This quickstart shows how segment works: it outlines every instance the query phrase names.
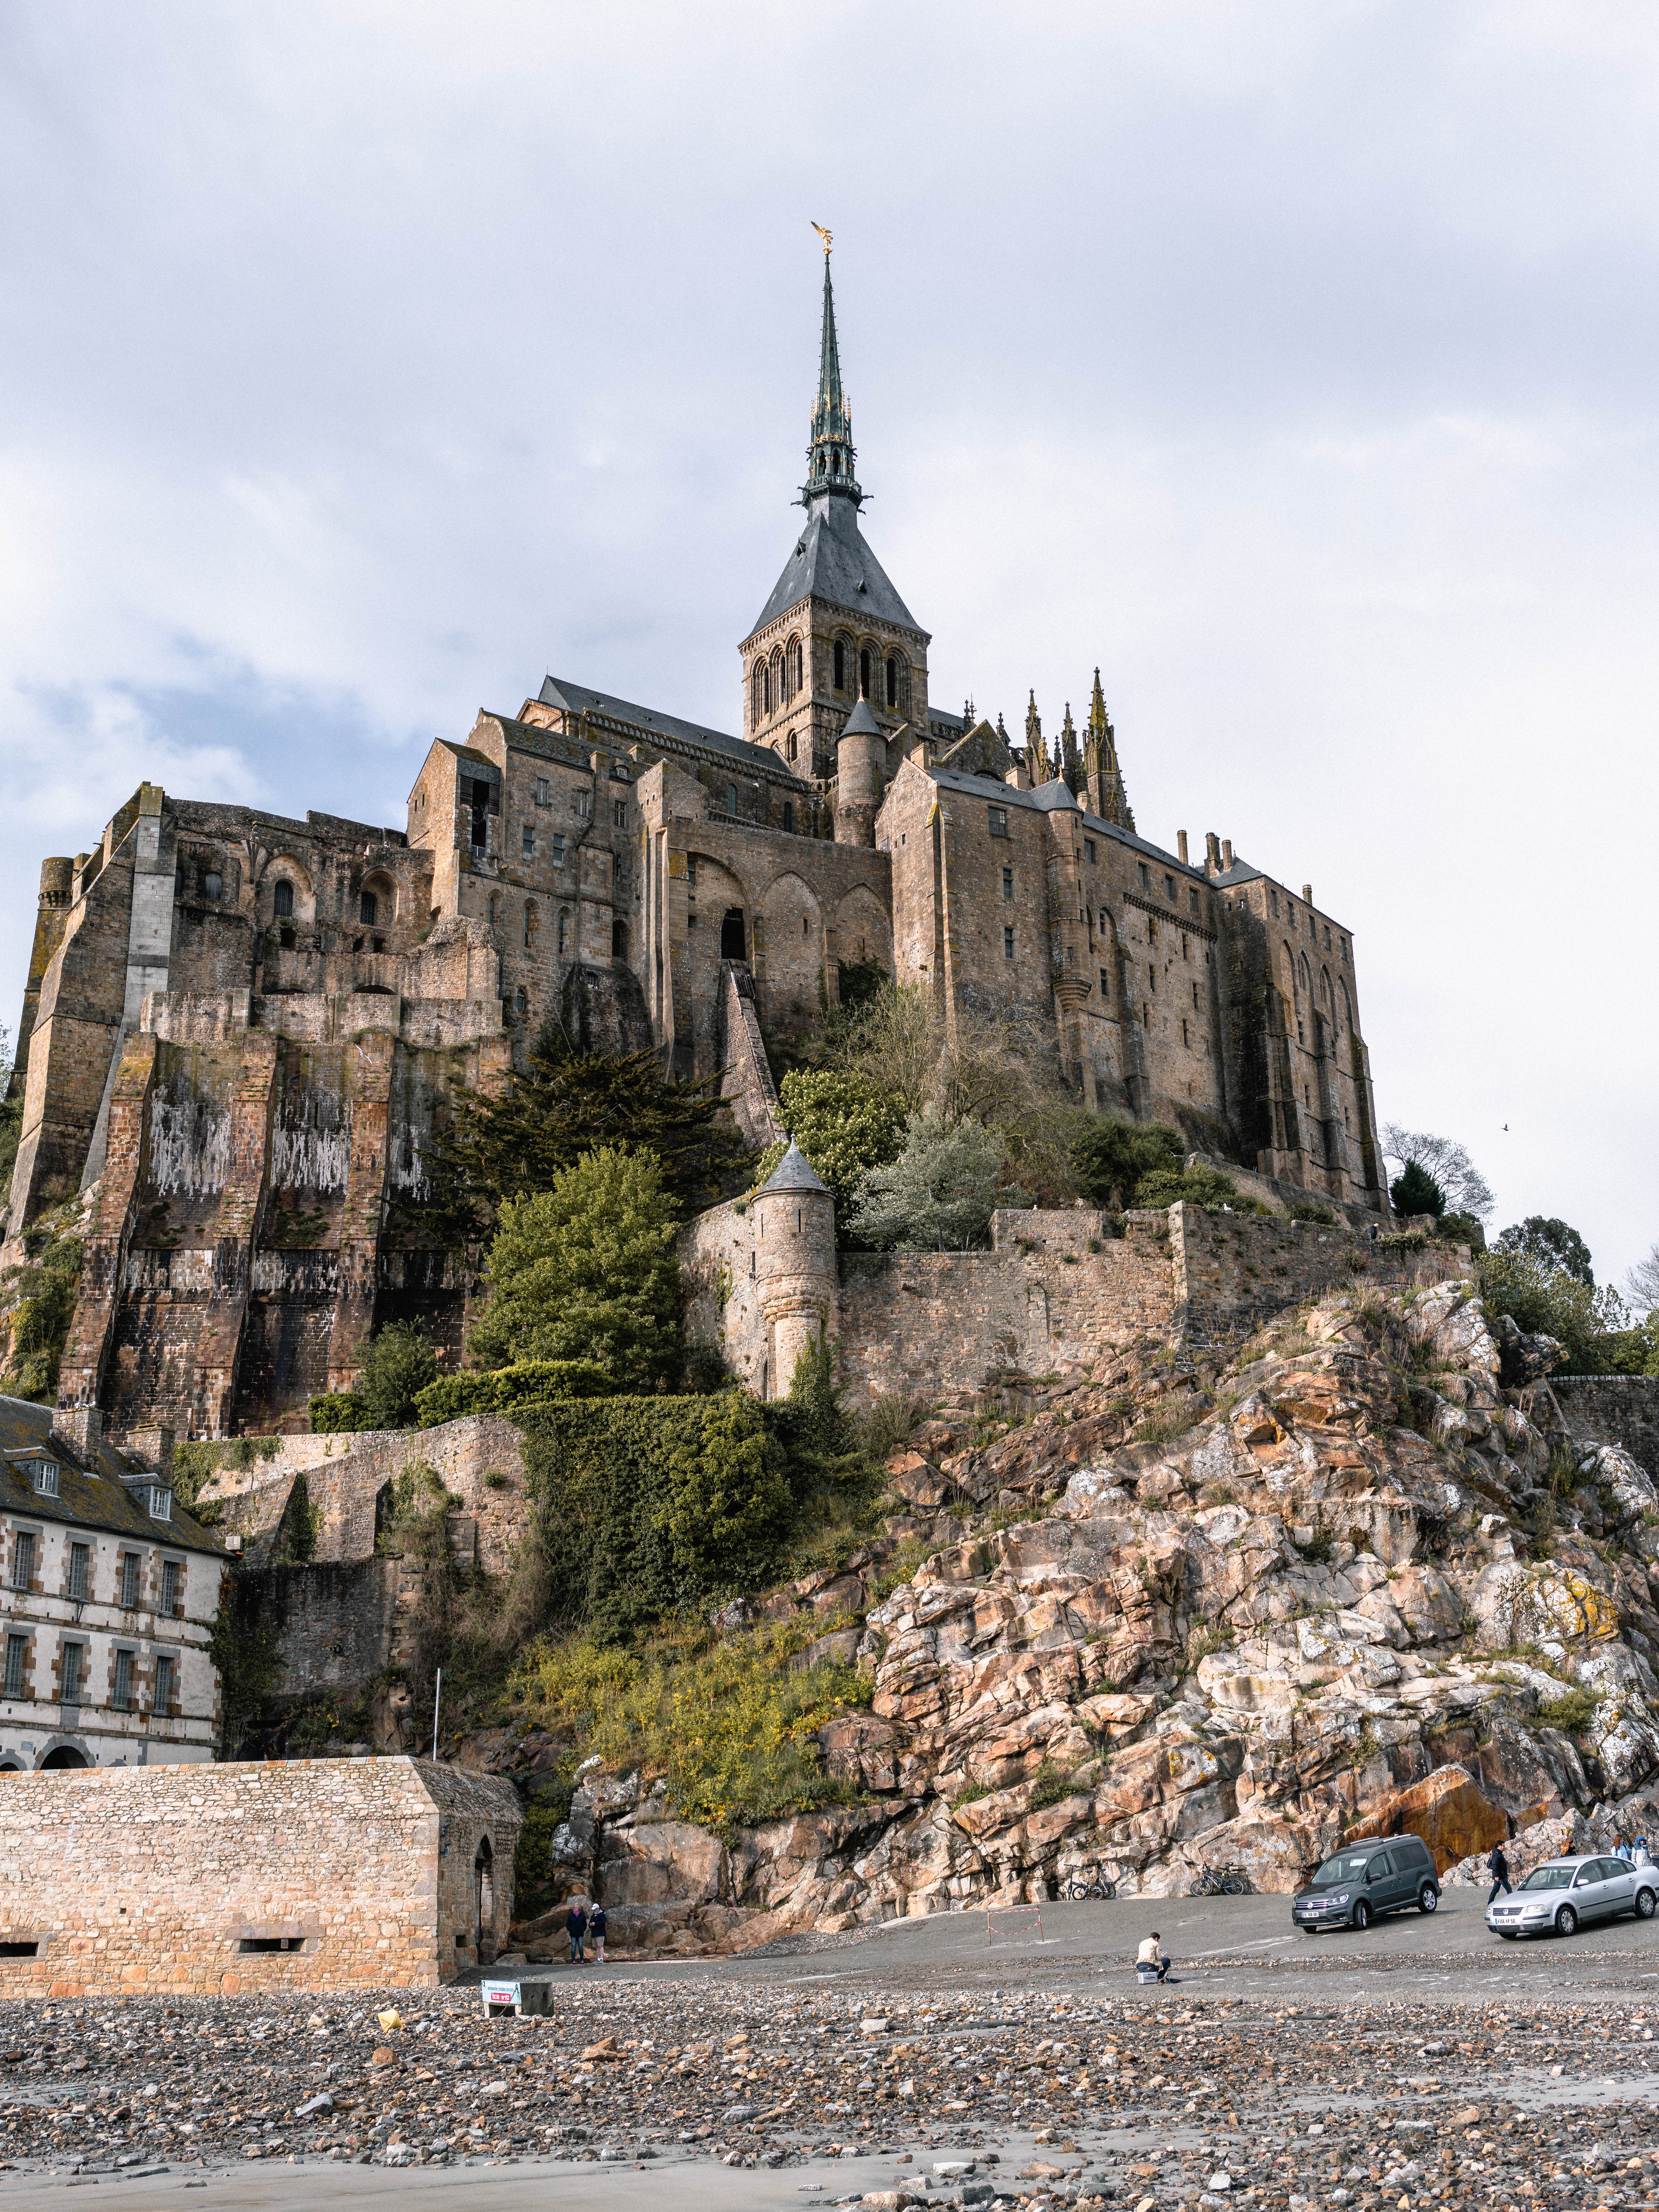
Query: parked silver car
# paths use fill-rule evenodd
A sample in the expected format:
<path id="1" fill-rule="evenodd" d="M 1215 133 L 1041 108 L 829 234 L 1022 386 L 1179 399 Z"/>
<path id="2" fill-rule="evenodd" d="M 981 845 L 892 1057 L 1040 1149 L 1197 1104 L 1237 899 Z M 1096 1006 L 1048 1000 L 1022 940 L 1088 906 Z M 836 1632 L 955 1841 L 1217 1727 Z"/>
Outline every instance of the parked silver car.
<path id="1" fill-rule="evenodd" d="M 1583 1923 L 1628 1912 L 1644 1919 L 1652 1917 L 1659 1903 L 1659 1868 L 1638 1865 L 1617 1857 L 1573 1856 L 1548 1861 L 1534 1869 L 1518 1885 L 1513 1896 L 1501 1894 L 1486 1908 L 1486 1925 L 1506 1939 L 1548 1931 L 1571 1936 Z"/>

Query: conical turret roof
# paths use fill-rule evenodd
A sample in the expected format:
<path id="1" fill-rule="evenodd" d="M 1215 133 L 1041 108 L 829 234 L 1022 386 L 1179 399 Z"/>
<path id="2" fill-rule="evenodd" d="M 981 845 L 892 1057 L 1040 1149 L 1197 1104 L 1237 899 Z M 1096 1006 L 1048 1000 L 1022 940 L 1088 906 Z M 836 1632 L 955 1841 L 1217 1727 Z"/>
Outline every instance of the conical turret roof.
<path id="1" fill-rule="evenodd" d="M 763 1188 L 761 1194 L 776 1191 L 807 1191 L 828 1194 L 828 1188 L 818 1176 L 791 1136 L 785 1154 Z"/>

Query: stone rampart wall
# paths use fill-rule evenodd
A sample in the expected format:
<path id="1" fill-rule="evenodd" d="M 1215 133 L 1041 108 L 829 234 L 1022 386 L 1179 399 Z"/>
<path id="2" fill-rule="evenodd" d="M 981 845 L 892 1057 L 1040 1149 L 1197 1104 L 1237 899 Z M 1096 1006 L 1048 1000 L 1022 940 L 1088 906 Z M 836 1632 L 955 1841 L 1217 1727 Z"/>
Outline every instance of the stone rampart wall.
<path id="1" fill-rule="evenodd" d="M 1549 1382 L 1571 1430 L 1590 1439 L 1619 1444 L 1654 1479 L 1659 1481 L 1659 1378 L 1611 1376 L 1602 1377 L 1556 1375 Z"/>
<path id="2" fill-rule="evenodd" d="M 320 1564 L 365 1559 L 374 1551 L 377 1499 L 410 1462 L 425 1462 L 477 1526 L 479 1564 L 492 1573 L 506 1572 L 523 1529 L 525 1503 L 521 1432 L 511 1423 L 493 1415 L 472 1415 L 422 1431 L 398 1431 L 280 1439 L 276 1456 L 244 1471 L 226 1468 L 204 1492 L 204 1498 L 223 1502 L 225 1529 L 242 1534 L 248 1546 L 276 1528 L 286 1510 L 296 1474 L 305 1474 L 308 1505 L 320 1516 L 313 1558 Z"/>
<path id="3" fill-rule="evenodd" d="M 1178 1330 L 1189 1343 L 1214 1346 L 1236 1341 L 1278 1316 L 1346 1283 L 1358 1288 L 1371 1283 L 1392 1292 L 1468 1271 L 1469 1258 L 1466 1248 L 1402 1248 L 1370 1240 L 1344 1226 L 1330 1227 L 1275 1217 L 1214 1212 L 1183 1205 L 1170 1210 Z"/>
<path id="4" fill-rule="evenodd" d="M 447 1979 L 502 1939 L 511 1918 L 513 1857 L 522 1816 L 510 1784 L 398 1756 L 388 1759 L 88 1770 L 8 1778 L 5 1853 L 0 1855 L 0 1942 L 36 1946 L 33 1955 L 0 1957 L 0 1996 L 68 1999 L 166 1993 L 209 1996 L 277 1989 L 341 1990 L 428 1986 Z M 487 1839 L 490 1876 L 487 1925 L 477 1924 L 476 1863 Z M 295 1942 L 293 1950 L 247 1948 L 275 1942 Z"/>
<path id="5" fill-rule="evenodd" d="M 1162 1213 L 1131 1215 L 1122 1238 L 1091 1236 L 1089 1215 L 999 1215 L 995 1226 L 1000 1245 L 1013 1224 L 1030 1224 L 1033 1250 L 994 1249 L 989 1253 L 840 1255 L 837 1307 L 839 1370 L 850 1404 L 860 1407 L 876 1396 L 907 1393 L 931 1398 L 970 1395 L 995 1371 L 1014 1369 L 1033 1376 L 1094 1358 L 1108 1346 L 1170 1334 L 1175 1316 L 1167 1224 Z M 1076 1223 L 1070 1248 L 1059 1242 L 1069 1223 Z"/>

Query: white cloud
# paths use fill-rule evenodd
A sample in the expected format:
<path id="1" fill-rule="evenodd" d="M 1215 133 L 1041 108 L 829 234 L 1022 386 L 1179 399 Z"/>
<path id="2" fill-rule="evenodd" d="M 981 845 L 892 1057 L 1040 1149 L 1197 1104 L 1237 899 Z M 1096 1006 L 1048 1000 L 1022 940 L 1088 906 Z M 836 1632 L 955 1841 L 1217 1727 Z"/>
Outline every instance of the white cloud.
<path id="1" fill-rule="evenodd" d="M 1654 801 L 1656 227 L 1658 45 L 1650 12 L 1603 0 L 1424 7 L 1369 0 L 1149 0 L 1048 9 L 621 5 L 315 0 L 184 10 L 151 0 L 16 0 L 0 29 L 0 773 L 6 780 L 0 961 L 20 992 L 40 856 L 87 845 L 135 783 L 395 821 L 425 743 L 532 690 L 549 665 L 732 727 L 740 639 L 784 557 L 816 355 L 818 263 L 809 216 L 835 227 L 842 343 L 874 545 L 934 640 L 935 690 L 1021 718 L 1033 685 L 1051 729 L 1101 664 L 1142 824 L 1156 836 L 1216 828 L 1351 920 L 1382 1110 L 1464 1139 L 1513 1214 L 1564 1213 L 1615 1275 L 1658 1234 L 1645 931 L 1625 890 Z"/>

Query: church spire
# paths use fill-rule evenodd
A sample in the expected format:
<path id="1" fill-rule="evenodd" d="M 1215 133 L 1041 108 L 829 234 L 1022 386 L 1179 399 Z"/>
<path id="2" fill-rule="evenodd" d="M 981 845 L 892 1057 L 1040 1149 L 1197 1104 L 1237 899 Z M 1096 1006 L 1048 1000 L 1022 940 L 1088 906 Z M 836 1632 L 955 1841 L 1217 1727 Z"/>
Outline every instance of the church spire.
<path id="1" fill-rule="evenodd" d="M 1075 729 L 1068 701 L 1066 705 L 1060 739 L 1060 775 L 1069 790 L 1076 797 L 1083 781 Z"/>
<path id="2" fill-rule="evenodd" d="M 1105 706 L 1099 670 L 1097 666 L 1085 734 L 1085 766 L 1091 809 L 1101 818 L 1134 833 L 1135 825 L 1115 750 L 1115 732 Z"/>
<path id="3" fill-rule="evenodd" d="M 863 496 L 854 474 L 854 449 L 851 439 L 850 409 L 842 385 L 830 263 L 830 234 L 819 231 L 824 240 L 824 279 L 819 386 L 811 416 L 808 481 L 802 492 L 808 502 L 823 494 L 849 498 L 856 508 Z"/>

